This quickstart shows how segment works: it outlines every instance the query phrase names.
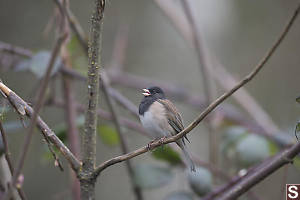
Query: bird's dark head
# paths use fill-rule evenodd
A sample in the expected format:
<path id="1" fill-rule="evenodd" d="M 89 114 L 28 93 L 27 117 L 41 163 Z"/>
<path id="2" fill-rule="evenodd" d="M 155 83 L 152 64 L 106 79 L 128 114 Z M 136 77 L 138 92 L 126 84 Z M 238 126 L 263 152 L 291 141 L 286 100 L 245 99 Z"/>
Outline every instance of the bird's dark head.
<path id="1" fill-rule="evenodd" d="M 165 98 L 165 95 L 162 89 L 156 86 L 152 87 L 150 87 L 146 89 L 143 89 L 143 93 L 142 94 L 146 97 L 155 97 L 161 99 Z"/>

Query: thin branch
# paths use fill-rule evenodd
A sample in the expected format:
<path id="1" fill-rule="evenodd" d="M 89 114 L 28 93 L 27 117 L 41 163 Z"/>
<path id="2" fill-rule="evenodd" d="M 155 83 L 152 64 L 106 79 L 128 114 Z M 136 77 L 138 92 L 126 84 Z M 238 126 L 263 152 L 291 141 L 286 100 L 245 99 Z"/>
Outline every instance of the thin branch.
<path id="1" fill-rule="evenodd" d="M 275 123 L 271 119 L 268 115 L 250 95 L 245 88 L 242 88 L 240 92 L 235 94 L 233 96 L 250 115 L 256 122 L 258 124 L 263 128 L 263 132 L 265 132 L 267 137 L 270 138 L 281 146 L 283 144 L 278 140 L 276 139 L 277 137 L 271 135 L 270 133 L 275 134 L 280 134 L 278 130 L 279 130 Z M 174 3 L 168 0 L 164 1 L 158 0 L 154 0 L 158 6 L 163 12 L 170 20 L 174 26 L 179 32 L 186 40 L 190 46 L 196 46 L 193 42 L 193 38 L 192 27 L 188 24 L 187 20 L 183 17 L 181 12 L 179 10 L 178 6 L 174 6 Z M 237 82 L 230 74 L 226 72 L 225 68 L 220 63 L 216 61 L 212 66 L 219 65 L 213 69 L 215 73 L 213 74 L 216 80 L 221 83 L 220 86 L 227 90 L 233 87 Z M 210 55 L 209 60 L 217 60 L 214 56 Z M 232 79 L 235 82 L 231 82 Z M 290 143 L 292 144 L 292 140 Z"/>
<path id="2" fill-rule="evenodd" d="M 29 50 L 21 47 L 6 43 L 0 41 L 0 51 L 8 52 L 9 53 L 14 54 L 25 57 L 32 57 L 33 53 Z"/>
<path id="3" fill-rule="evenodd" d="M 6 134 L 3 127 L 1 120 L 0 121 L 0 130 L 2 138 L 3 144 L 4 144 L 5 158 L 7 162 L 10 172 L 10 173 L 13 177 L 14 171 L 14 167 L 13 169 L 12 161 L 10 155 L 9 147 L 8 146 L 8 142 L 6 136 Z M 20 197 L 22 200 L 26 200 L 27 199 L 25 194 L 22 188 L 17 188 L 18 193 Z"/>
<path id="4" fill-rule="evenodd" d="M 68 131 L 67 129 L 68 140 L 70 145 L 70 149 L 76 157 L 79 157 L 80 151 L 79 131 L 76 126 L 76 113 L 75 104 L 73 96 L 72 83 L 73 80 L 63 74 L 61 77 L 62 78 L 63 92 L 64 98 L 66 103 L 64 108 L 65 110 L 65 118 L 67 123 Z M 70 34 L 70 29 L 68 21 L 69 16 L 68 12 L 70 5 L 69 0 L 58 0 L 59 4 L 58 9 L 60 11 L 60 15 L 57 16 L 59 22 L 60 22 L 61 26 L 57 26 L 57 30 L 58 34 L 65 33 L 69 36 Z M 71 170 L 70 173 L 70 182 L 72 194 L 72 199 L 77 200 L 81 200 L 80 189 L 80 184 L 75 172 Z M 63 44 L 61 48 L 61 55 L 62 61 L 64 66 L 71 68 L 71 61 L 69 53 L 67 47 L 67 40 Z"/>
<path id="5" fill-rule="evenodd" d="M 141 77 L 124 72 L 120 73 L 116 73 L 109 70 L 108 69 L 107 73 L 109 77 L 112 84 L 119 84 L 126 87 L 137 89 L 151 85 L 157 85 L 163 88 L 170 97 L 171 95 L 173 99 L 184 102 L 188 105 L 196 106 L 200 110 L 205 109 L 203 99 L 199 96 L 189 92 L 184 88 L 167 82 L 154 80 Z M 272 132 L 273 133 L 266 132 L 268 125 L 262 121 L 254 122 L 244 115 L 237 110 L 237 108 L 229 104 L 223 104 L 218 107 L 218 114 L 219 114 L 226 119 L 240 125 L 247 127 L 251 131 L 257 134 L 259 134 L 273 141 L 281 147 L 289 146 L 293 144 L 293 138 L 285 134 L 286 141 L 281 140 L 282 133 Z M 131 112 L 136 117 L 137 111 L 136 106 L 115 89 L 111 88 L 110 93 L 118 103 Z M 62 66 L 61 71 L 64 74 L 81 81 L 86 81 L 86 78 L 76 71 Z M 242 90 L 246 90 L 243 87 Z"/>
<path id="6" fill-rule="evenodd" d="M 199 28 L 196 23 L 195 18 L 193 15 L 192 6 L 188 0 L 182 0 L 181 3 L 185 14 L 190 24 L 192 32 L 192 37 L 195 48 L 197 55 L 199 66 L 201 72 L 202 82 L 204 90 L 204 96 L 205 106 L 208 106 L 210 102 L 214 99 L 216 95 L 215 92 L 214 81 L 212 77 L 211 66 L 209 62 L 202 44 L 202 38 L 200 37 L 200 33 Z M 209 139 L 209 154 L 210 162 L 217 165 L 218 161 L 218 157 L 219 147 L 217 134 L 214 128 L 212 123 L 213 119 L 209 119 L 207 124 Z"/>
<path id="7" fill-rule="evenodd" d="M 287 164 L 291 163 L 293 158 L 300 152 L 300 143 L 298 143 L 283 151 L 275 156 L 267 162 L 265 162 L 261 165 L 263 166 L 259 166 L 258 169 L 248 175 L 244 176 L 241 181 L 240 181 L 232 187 L 222 195 L 217 197 L 219 198 L 217 199 L 224 200 L 235 199 L 250 189 L 250 188 L 258 183 L 277 170 L 286 164 Z"/>
<path id="8" fill-rule="evenodd" d="M 69 7 L 65 7 L 63 6 L 61 1 L 59 0 L 54 0 L 54 2 L 57 6 L 61 13 L 65 13 L 66 16 L 71 28 L 75 34 L 86 55 L 87 55 L 88 49 L 87 37 L 80 25 L 80 24 L 75 16 L 72 12 Z"/>
<path id="9" fill-rule="evenodd" d="M 34 131 L 33 131 L 38 117 L 38 113 L 43 104 L 43 101 L 47 86 L 50 79 L 51 72 L 54 65 L 56 59 L 59 54 L 60 49 L 61 45 L 65 39 L 66 38 L 64 35 L 61 37 L 59 37 L 52 52 L 50 60 L 48 64 L 46 73 L 44 78 L 43 79 L 42 84 L 40 88 L 39 93 L 37 97 L 37 103 L 34 108 L 34 112 L 28 129 L 27 136 L 24 143 L 23 147 L 21 151 L 17 166 L 14 174 L 12 178 L 12 186 L 15 187 L 19 176 L 23 167 L 26 155 L 28 151 L 32 136 Z"/>
<path id="10" fill-rule="evenodd" d="M 120 123 L 121 125 L 126 127 L 132 130 L 134 130 L 141 134 L 145 136 L 148 136 L 143 127 L 138 123 L 134 121 L 127 119 L 129 118 L 122 117 L 120 118 L 119 116 Z M 112 114 L 99 108 L 98 107 L 97 113 L 100 118 L 111 121 L 113 120 L 112 115 Z M 63 101 L 62 100 L 54 99 L 53 101 L 53 99 L 48 102 L 49 105 L 52 105 L 60 107 L 64 107 L 65 105 Z M 77 112 L 81 113 L 84 112 L 85 108 L 83 104 L 75 104 L 75 109 L 76 107 Z"/>
<path id="11" fill-rule="evenodd" d="M 240 88 L 253 79 L 257 74 L 263 67 L 270 58 L 281 43 L 285 37 L 292 26 L 298 14 L 300 7 L 300 3 L 294 14 L 283 31 L 270 49 L 258 64 L 254 68 L 254 69 L 229 91 L 225 93 L 214 101 L 189 125 L 181 132 L 174 136 L 168 137 L 163 141 L 156 141 L 150 146 L 154 148 L 162 145 L 177 141 L 178 139 L 183 137 L 193 129 L 211 112 L 219 105 L 225 100 L 229 97 Z M 115 157 L 104 162 L 97 167 L 95 171 L 95 176 L 98 176 L 101 171 L 110 166 L 115 164 L 132 158 L 147 152 L 149 148 L 145 146 L 127 154 Z"/>
<path id="12" fill-rule="evenodd" d="M 110 95 L 108 91 L 109 86 L 108 84 L 108 80 L 104 78 L 102 78 L 102 86 L 103 92 L 107 102 L 109 108 L 111 112 L 112 117 L 115 124 L 116 129 L 120 139 L 120 141 L 122 152 L 123 154 L 127 154 L 129 152 L 128 145 L 125 139 L 123 132 L 122 132 L 120 120 L 116 111 L 113 100 L 112 100 Z M 135 182 L 134 179 L 134 173 L 132 164 L 130 160 L 126 160 L 125 163 L 127 167 L 128 174 L 131 181 L 132 187 L 133 185 L 133 190 L 137 200 L 143 200 L 143 197 L 141 189 Z"/>
<path id="13" fill-rule="evenodd" d="M 78 171 L 81 165 L 81 163 L 64 144 L 38 115 L 36 125 L 40 130 L 49 140 L 62 154 L 70 164 L 74 171 Z M 26 114 L 29 118 L 33 118 L 34 110 L 22 99 L 9 88 L 7 86 L 0 82 L 0 91 L 5 95 L 4 97 L 8 99 L 10 103 L 16 110 L 19 114 L 24 115 Z"/>

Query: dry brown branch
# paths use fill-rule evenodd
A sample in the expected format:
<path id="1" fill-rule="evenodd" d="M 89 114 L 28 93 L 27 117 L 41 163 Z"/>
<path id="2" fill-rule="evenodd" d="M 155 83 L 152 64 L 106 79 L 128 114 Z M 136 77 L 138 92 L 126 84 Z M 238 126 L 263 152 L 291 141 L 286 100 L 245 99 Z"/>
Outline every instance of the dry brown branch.
<path id="1" fill-rule="evenodd" d="M 81 166 L 81 163 L 72 153 L 55 134 L 39 116 L 37 118 L 37 126 L 44 135 L 46 135 L 49 140 L 62 154 L 68 161 L 71 166 L 73 170 L 77 172 Z M 0 89 L 13 107 L 15 108 L 17 112 L 23 115 L 25 115 L 25 114 L 30 118 L 32 117 L 34 112 L 32 108 L 22 99 L 3 83 L 0 83 Z"/>

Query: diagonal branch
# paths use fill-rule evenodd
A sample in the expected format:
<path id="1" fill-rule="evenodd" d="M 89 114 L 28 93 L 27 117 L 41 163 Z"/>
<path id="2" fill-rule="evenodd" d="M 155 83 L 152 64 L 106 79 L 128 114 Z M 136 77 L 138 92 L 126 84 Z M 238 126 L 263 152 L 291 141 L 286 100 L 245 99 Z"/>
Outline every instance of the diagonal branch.
<path id="1" fill-rule="evenodd" d="M 78 171 L 81 165 L 80 161 L 75 157 L 72 153 L 64 144 L 55 134 L 41 118 L 42 117 L 38 116 L 36 124 L 37 126 L 40 130 L 49 140 L 62 154 L 68 161 L 74 171 Z M 5 96 L 9 101 L 12 106 L 16 109 L 16 111 L 23 115 L 24 114 L 25 114 L 30 118 L 32 118 L 34 112 L 32 108 L 22 99 L 9 88 L 7 86 L 0 82 L 0 90 Z M 25 113 L 20 113 L 20 112 L 24 112 Z"/>
<path id="2" fill-rule="evenodd" d="M 115 124 L 116 129 L 120 139 L 120 142 L 123 155 L 124 154 L 128 153 L 129 149 L 128 150 L 128 145 L 124 137 L 124 133 L 122 132 L 120 120 L 115 108 L 115 105 L 108 91 L 109 86 L 108 85 L 108 81 L 107 79 L 103 77 L 102 80 L 102 86 L 103 92 L 107 102 L 109 108 L 111 112 L 112 117 Z M 135 182 L 134 179 L 134 173 L 132 164 L 130 160 L 126 160 L 125 162 L 130 180 L 133 187 L 133 190 L 137 200 L 143 200 L 143 197 L 141 189 Z"/>
<path id="3" fill-rule="evenodd" d="M 248 75 L 246 76 L 229 91 L 225 93 L 218 98 L 207 107 L 197 118 L 182 131 L 176 135 L 171 137 L 167 137 L 164 141 L 156 141 L 152 143 L 151 148 L 155 148 L 162 145 L 177 141 L 180 137 L 181 138 L 187 134 L 192 130 L 210 113 L 219 105 L 239 89 L 253 79 L 264 66 L 271 57 L 283 40 L 292 26 L 298 14 L 300 7 L 300 3 L 295 12 L 284 28 L 278 39 L 276 40 L 274 44 L 269 50 L 266 54 Z M 115 164 L 132 158 L 147 152 L 149 148 L 145 146 L 127 154 L 115 157 L 104 162 L 97 167 L 95 171 L 95 176 L 98 176 L 100 172 L 110 166 Z"/>
<path id="4" fill-rule="evenodd" d="M 25 159 L 26 156 L 29 148 L 35 125 L 38 117 L 38 113 L 41 108 L 42 107 L 44 98 L 52 70 L 57 57 L 59 54 L 60 49 L 62 44 L 65 40 L 66 39 L 66 35 L 61 35 L 57 40 L 52 52 L 51 57 L 46 70 L 45 77 L 43 78 L 39 92 L 37 96 L 37 103 L 34 107 L 34 111 L 27 133 L 26 138 L 24 142 L 23 147 L 21 151 L 19 160 L 15 170 L 15 172 L 12 178 L 12 186 L 15 187 L 18 178 L 24 165 Z"/>

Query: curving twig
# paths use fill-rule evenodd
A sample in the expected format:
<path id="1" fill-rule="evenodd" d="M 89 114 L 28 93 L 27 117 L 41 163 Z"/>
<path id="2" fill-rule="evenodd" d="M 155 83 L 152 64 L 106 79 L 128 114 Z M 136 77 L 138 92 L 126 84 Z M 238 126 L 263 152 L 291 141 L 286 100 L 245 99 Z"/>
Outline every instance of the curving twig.
<path id="1" fill-rule="evenodd" d="M 76 172 L 80 169 L 81 163 L 64 144 L 47 125 L 42 119 L 39 115 L 37 118 L 36 124 L 37 126 L 41 131 L 58 150 L 59 150 L 69 163 L 74 171 Z M 0 82 L 0 91 L 5 95 L 4 97 L 8 99 L 10 103 L 16 110 L 19 114 L 21 112 L 22 116 L 26 114 L 29 118 L 32 118 L 34 112 L 32 108 L 22 99 L 2 82 Z"/>
<path id="2" fill-rule="evenodd" d="M 281 43 L 285 37 L 292 26 L 298 14 L 300 7 L 300 3 L 294 14 L 288 22 L 284 29 L 277 40 L 275 42 L 273 46 L 268 50 L 266 54 L 248 75 L 232 88 L 230 91 L 226 92 L 209 105 L 196 119 L 181 132 L 174 136 L 168 137 L 162 141 L 161 140 L 153 142 L 151 145 L 151 148 L 155 148 L 159 146 L 173 142 L 181 138 L 191 131 L 194 128 L 211 112 L 220 104 L 229 97 L 235 92 L 243 86 L 254 78 L 263 67 L 270 58 Z M 97 176 L 105 169 L 110 166 L 115 164 L 132 158 L 147 152 L 149 148 L 145 146 L 127 154 L 115 157 L 104 162 L 97 167 L 94 174 Z"/>

